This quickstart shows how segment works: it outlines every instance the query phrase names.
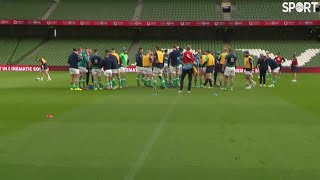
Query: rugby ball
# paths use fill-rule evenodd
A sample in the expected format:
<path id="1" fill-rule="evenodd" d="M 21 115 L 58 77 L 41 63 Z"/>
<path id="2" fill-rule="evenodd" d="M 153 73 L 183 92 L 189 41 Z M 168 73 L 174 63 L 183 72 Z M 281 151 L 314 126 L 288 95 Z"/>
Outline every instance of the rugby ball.
<path id="1" fill-rule="evenodd" d="M 42 79 L 40 78 L 36 78 L 36 81 L 40 81 Z"/>

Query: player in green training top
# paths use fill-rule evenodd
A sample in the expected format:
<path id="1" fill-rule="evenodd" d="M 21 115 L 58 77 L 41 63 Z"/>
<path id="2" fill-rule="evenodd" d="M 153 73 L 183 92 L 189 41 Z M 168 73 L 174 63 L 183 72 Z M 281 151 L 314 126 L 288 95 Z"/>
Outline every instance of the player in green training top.
<path id="1" fill-rule="evenodd" d="M 125 47 L 122 49 L 122 53 L 119 55 L 120 63 L 120 88 L 123 87 L 128 87 L 126 81 L 126 69 L 129 63 L 129 58 L 127 53 L 128 53 L 127 49 Z"/>
<path id="2" fill-rule="evenodd" d="M 228 50 L 228 55 L 226 56 L 226 60 L 223 66 L 225 78 L 224 79 L 224 87 L 221 89 L 225 91 L 227 86 L 228 80 L 229 78 L 230 82 L 230 90 L 233 91 L 233 83 L 234 85 L 233 79 L 235 75 L 237 62 L 237 57 L 234 53 L 233 55 L 233 51 L 230 47 Z"/>
<path id="3" fill-rule="evenodd" d="M 81 53 L 80 54 L 80 62 L 78 63 L 80 74 L 80 85 L 81 89 L 84 89 L 86 84 L 86 73 L 89 71 L 86 68 L 88 61 L 89 61 L 88 56 L 89 56 L 88 51 L 89 50 L 80 48 Z"/>
<path id="4" fill-rule="evenodd" d="M 90 67 L 92 67 L 92 73 L 94 81 L 94 90 L 103 90 L 103 88 L 100 88 L 99 83 L 100 85 L 101 79 L 101 70 L 102 66 L 101 63 L 102 59 L 99 55 L 98 57 L 98 50 L 95 49 L 93 52 L 93 55 L 91 55 L 89 63 L 90 63 Z"/>

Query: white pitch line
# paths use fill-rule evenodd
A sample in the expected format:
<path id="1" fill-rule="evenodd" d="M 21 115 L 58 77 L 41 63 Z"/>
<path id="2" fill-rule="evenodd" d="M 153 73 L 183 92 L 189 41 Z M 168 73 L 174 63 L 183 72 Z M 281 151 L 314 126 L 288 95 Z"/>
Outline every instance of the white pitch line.
<path id="1" fill-rule="evenodd" d="M 143 150 L 139 157 L 130 169 L 127 175 L 128 176 L 125 176 L 124 180 L 134 180 L 136 175 L 139 171 L 143 165 L 146 159 L 151 151 L 154 144 L 160 135 L 161 132 L 166 122 L 173 111 L 177 101 L 178 95 L 163 116 L 158 125 L 154 130 Z"/>

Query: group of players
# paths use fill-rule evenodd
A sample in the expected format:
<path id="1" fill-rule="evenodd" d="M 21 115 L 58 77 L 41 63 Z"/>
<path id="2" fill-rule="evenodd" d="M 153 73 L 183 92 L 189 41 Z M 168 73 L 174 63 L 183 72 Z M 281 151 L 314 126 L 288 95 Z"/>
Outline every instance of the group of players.
<path id="1" fill-rule="evenodd" d="M 203 53 L 199 47 L 193 54 L 189 45 L 185 50 L 177 46 L 173 46 L 170 52 L 167 50 L 162 51 L 160 47 L 156 45 L 154 53 L 151 49 L 144 52 L 144 48 L 139 48 L 135 62 L 137 74 L 136 79 L 138 87 L 142 84 L 147 87 L 157 88 L 158 78 L 160 83 L 161 88 L 173 87 L 180 88 L 180 93 L 182 92 L 184 79 L 188 74 L 188 92 L 190 93 L 192 81 L 194 79 L 194 87 L 212 88 L 215 86 L 222 87 L 221 90 L 226 90 L 229 82 L 231 92 L 233 89 L 234 79 L 236 72 L 236 68 L 238 59 L 231 48 L 227 49 L 225 48 L 222 53 L 218 52 L 214 55 L 208 50 Z M 73 50 L 68 60 L 70 75 L 70 90 L 82 90 L 88 88 L 89 75 L 92 75 L 94 90 L 113 89 L 128 87 L 126 79 L 126 69 L 129 64 L 128 52 L 126 48 L 122 48 L 122 52 L 118 55 L 114 48 L 105 51 L 103 57 L 99 56 L 98 51 L 96 50 L 78 48 Z M 244 51 L 244 71 L 246 79 L 246 89 L 250 89 L 257 84 L 253 80 L 253 71 L 255 66 L 260 71 L 260 87 L 266 87 L 267 74 L 273 80 L 269 87 L 274 87 L 276 80 L 280 75 L 282 66 L 281 65 L 285 60 L 279 52 L 275 59 L 271 59 L 268 52 L 260 55 L 256 65 L 255 65 L 249 51 Z M 294 54 L 292 60 L 291 68 L 294 76 L 292 81 L 296 82 L 296 69 L 298 62 Z M 106 84 L 102 84 L 102 75 L 104 77 Z"/>
<path id="2" fill-rule="evenodd" d="M 95 50 L 79 48 L 77 49 L 75 48 L 68 58 L 69 69 L 70 75 L 70 90 L 80 91 L 88 88 L 89 76 L 92 75 L 93 85 L 93 90 L 113 89 L 119 88 L 128 87 L 126 79 L 126 69 L 129 63 L 128 52 L 126 48 L 122 48 L 122 52 L 120 54 L 116 53 L 115 49 L 113 48 L 110 50 L 105 50 L 103 57 L 100 56 L 98 50 L 94 49 Z M 102 86 L 102 76 L 106 77 L 105 78 L 106 84 Z"/>

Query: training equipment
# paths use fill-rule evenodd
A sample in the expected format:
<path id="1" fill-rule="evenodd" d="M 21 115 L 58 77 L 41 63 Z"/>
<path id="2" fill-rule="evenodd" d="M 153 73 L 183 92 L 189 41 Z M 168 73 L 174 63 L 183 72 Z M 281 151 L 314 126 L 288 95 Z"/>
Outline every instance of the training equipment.
<path id="1" fill-rule="evenodd" d="M 36 77 L 36 81 L 40 81 L 42 79 L 38 77 L 37 79 Z"/>

